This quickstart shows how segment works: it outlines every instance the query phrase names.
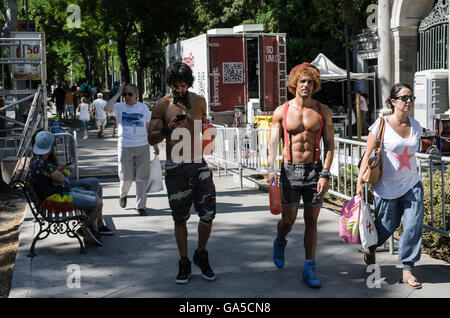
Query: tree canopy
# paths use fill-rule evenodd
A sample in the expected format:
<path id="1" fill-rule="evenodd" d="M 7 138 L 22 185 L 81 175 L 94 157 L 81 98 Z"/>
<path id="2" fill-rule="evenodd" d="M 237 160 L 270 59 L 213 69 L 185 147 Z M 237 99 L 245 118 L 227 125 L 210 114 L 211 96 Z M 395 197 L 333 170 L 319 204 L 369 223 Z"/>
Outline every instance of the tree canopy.
<path id="1" fill-rule="evenodd" d="M 367 16 L 365 8 L 376 0 L 323 0 L 319 1 L 303 0 L 188 0 L 184 1 L 170 0 L 163 1 L 145 0 L 29 0 L 29 17 L 36 21 L 37 31 L 45 31 L 47 44 L 48 82 L 65 81 L 86 79 L 93 82 L 97 79 L 110 80 L 110 70 L 111 56 L 115 57 L 115 69 L 120 71 L 122 81 L 130 81 L 132 72 L 137 72 L 140 91 L 142 91 L 144 70 L 152 75 L 153 81 L 157 86 L 156 77 L 161 77 L 164 70 L 164 48 L 168 44 L 203 33 L 212 28 L 229 27 L 249 23 L 262 23 L 266 32 L 279 32 L 287 34 L 287 49 L 288 69 L 302 61 L 310 61 L 320 52 L 324 53 L 339 65 L 345 65 L 344 47 L 345 43 L 344 31 L 345 21 L 351 27 L 350 35 L 363 27 Z M 71 13 L 67 11 L 69 5 L 77 5 L 80 9 L 80 28 L 71 27 L 67 20 Z"/>

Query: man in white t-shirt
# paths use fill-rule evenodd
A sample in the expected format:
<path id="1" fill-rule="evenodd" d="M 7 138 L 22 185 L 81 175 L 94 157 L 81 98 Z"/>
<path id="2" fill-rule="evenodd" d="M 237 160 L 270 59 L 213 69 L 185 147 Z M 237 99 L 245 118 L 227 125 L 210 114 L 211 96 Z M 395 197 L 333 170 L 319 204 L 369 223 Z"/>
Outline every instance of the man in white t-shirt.
<path id="1" fill-rule="evenodd" d="M 118 164 L 120 183 L 120 194 L 119 203 L 122 208 L 125 208 L 127 204 L 127 195 L 134 180 L 136 187 L 136 208 L 140 215 L 144 216 L 148 215 L 146 210 L 147 188 L 149 183 L 150 163 L 150 148 L 147 137 L 148 131 L 148 126 L 151 119 L 151 113 L 146 105 L 137 101 L 138 93 L 137 87 L 133 84 L 122 84 L 116 95 L 109 100 L 104 109 L 109 114 L 113 113 L 116 118 L 118 126 Z M 155 154 L 159 155 L 159 149 L 157 145 L 153 145 Z M 117 99 L 122 95 L 126 101 L 116 103 Z"/>
<path id="2" fill-rule="evenodd" d="M 98 92 L 97 97 L 97 98 L 92 104 L 95 114 L 95 119 L 98 130 L 99 130 L 97 136 L 99 138 L 103 138 L 104 136 L 104 129 L 106 125 L 107 120 L 107 116 L 105 111 L 104 109 L 107 104 L 107 103 L 103 98 L 103 94 Z"/>

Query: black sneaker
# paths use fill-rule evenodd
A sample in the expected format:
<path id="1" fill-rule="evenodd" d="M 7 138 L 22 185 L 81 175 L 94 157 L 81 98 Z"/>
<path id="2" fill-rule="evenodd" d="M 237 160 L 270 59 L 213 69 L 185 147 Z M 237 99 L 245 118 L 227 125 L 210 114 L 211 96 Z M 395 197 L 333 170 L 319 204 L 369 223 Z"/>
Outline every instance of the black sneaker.
<path id="1" fill-rule="evenodd" d="M 141 208 L 137 210 L 139 211 L 138 212 L 140 216 L 148 216 L 147 210 L 145 208 Z"/>
<path id="2" fill-rule="evenodd" d="M 119 200 L 119 204 L 121 208 L 126 208 L 127 202 L 127 196 L 123 197 L 120 197 Z"/>
<path id="3" fill-rule="evenodd" d="M 191 277 L 191 262 L 190 260 L 186 258 L 187 259 L 180 259 L 179 262 L 179 271 L 175 281 L 176 281 L 177 284 L 184 284 L 188 282 L 190 277 Z"/>
<path id="4" fill-rule="evenodd" d="M 84 229 L 83 227 L 83 232 L 88 239 L 96 244 L 96 245 L 101 246 L 103 245 L 103 243 L 101 239 L 101 235 L 99 231 L 94 229 L 94 228 L 87 226 Z"/>
<path id="5" fill-rule="evenodd" d="M 115 234 L 115 232 L 107 227 L 106 225 L 101 225 L 98 229 L 101 235 L 110 236 Z"/>
<path id="6" fill-rule="evenodd" d="M 208 252 L 205 250 L 200 251 L 196 250 L 194 253 L 193 259 L 195 264 L 201 269 L 202 275 L 204 279 L 211 281 L 215 279 L 215 275 L 209 264 L 208 257 Z"/>

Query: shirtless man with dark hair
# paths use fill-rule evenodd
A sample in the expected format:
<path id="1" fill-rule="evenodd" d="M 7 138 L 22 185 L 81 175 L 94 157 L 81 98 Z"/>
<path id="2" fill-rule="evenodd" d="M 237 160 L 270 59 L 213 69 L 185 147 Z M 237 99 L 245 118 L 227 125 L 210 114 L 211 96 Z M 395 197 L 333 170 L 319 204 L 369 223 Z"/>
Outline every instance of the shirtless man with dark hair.
<path id="1" fill-rule="evenodd" d="M 188 233 L 186 223 L 190 216 L 189 212 L 193 202 L 200 219 L 198 226 L 198 247 L 193 256 L 194 263 L 200 267 L 203 277 L 208 280 L 215 280 L 215 275 L 209 264 L 206 247 L 212 228 L 212 222 L 215 217 L 216 209 L 216 194 L 211 172 L 203 158 L 201 130 L 206 121 L 206 100 L 201 96 L 188 90 L 193 82 L 192 70 L 185 63 L 177 62 L 169 66 L 165 80 L 171 89 L 171 93 L 163 97 L 158 101 L 153 109 L 148 136 L 149 144 L 156 144 L 166 139 L 166 174 L 165 181 L 167 189 L 170 207 L 175 225 L 174 229 L 176 241 L 180 255 L 179 266 L 179 272 L 175 282 L 180 284 L 187 283 L 191 275 L 191 263 L 188 257 L 187 237 Z"/>
<path id="2" fill-rule="evenodd" d="M 305 264 L 303 268 L 303 280 L 309 287 L 318 288 L 322 285 L 315 275 L 315 256 L 317 241 L 317 221 L 322 203 L 322 197 L 328 191 L 329 173 L 333 159 L 334 147 L 334 131 L 332 121 L 332 115 L 330 109 L 312 98 L 312 95 L 320 89 L 320 74 L 317 68 L 307 62 L 297 66 L 291 71 L 287 85 L 289 90 L 296 97 L 283 105 L 278 106 L 274 111 L 269 140 L 269 172 L 267 178 L 269 184 L 278 180 L 275 167 L 278 145 L 280 137 L 284 139 L 283 160 L 280 178 L 280 187 L 282 199 L 282 217 L 277 226 L 277 235 L 273 244 L 273 261 L 278 268 L 284 267 L 284 252 L 287 242 L 286 237 L 290 231 L 297 217 L 299 200 L 303 196 L 305 229 L 304 239 L 305 253 Z M 324 164 L 320 159 L 320 138 L 323 138 L 324 148 Z"/>

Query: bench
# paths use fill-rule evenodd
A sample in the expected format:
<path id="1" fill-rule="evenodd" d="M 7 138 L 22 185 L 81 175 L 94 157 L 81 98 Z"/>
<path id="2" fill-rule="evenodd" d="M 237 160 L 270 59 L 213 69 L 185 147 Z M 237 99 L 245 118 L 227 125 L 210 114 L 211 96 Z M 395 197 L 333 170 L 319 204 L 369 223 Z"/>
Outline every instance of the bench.
<path id="1" fill-rule="evenodd" d="M 29 165 L 32 159 L 24 156 L 17 164 L 14 170 L 9 186 L 14 188 L 21 189 L 24 193 L 35 220 L 39 225 L 39 230 L 32 242 L 28 257 L 32 257 L 36 256 L 34 251 L 37 241 L 45 239 L 51 234 L 65 234 L 72 238 L 78 239 L 80 246 L 80 253 L 82 254 L 86 253 L 85 244 L 76 231 L 87 221 L 87 214 L 84 210 L 76 209 L 70 212 L 56 213 L 52 213 L 43 207 L 34 186 L 29 177 L 30 174 Z"/>

